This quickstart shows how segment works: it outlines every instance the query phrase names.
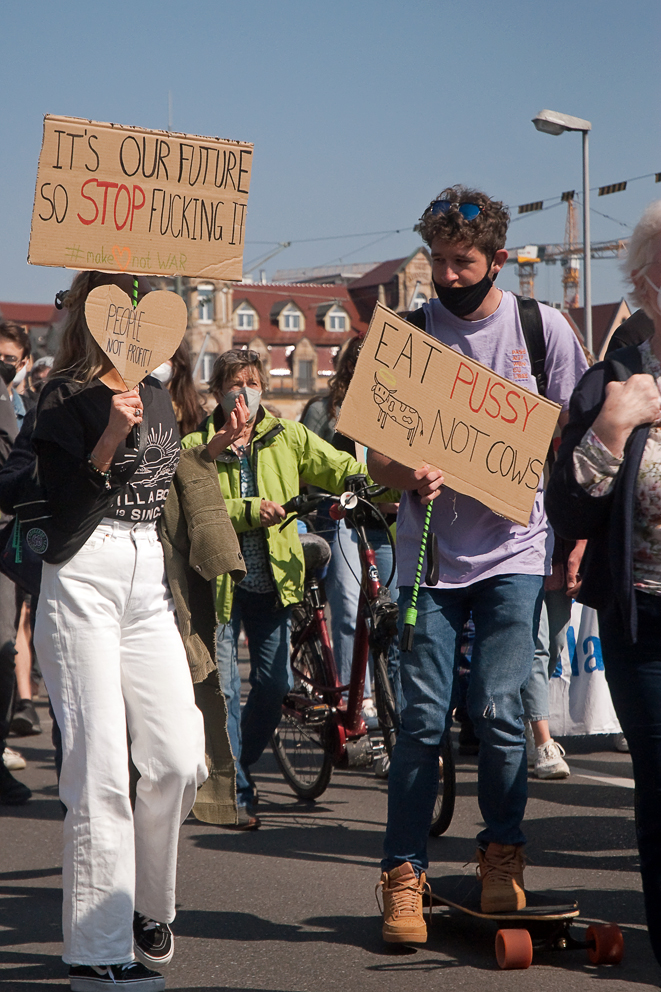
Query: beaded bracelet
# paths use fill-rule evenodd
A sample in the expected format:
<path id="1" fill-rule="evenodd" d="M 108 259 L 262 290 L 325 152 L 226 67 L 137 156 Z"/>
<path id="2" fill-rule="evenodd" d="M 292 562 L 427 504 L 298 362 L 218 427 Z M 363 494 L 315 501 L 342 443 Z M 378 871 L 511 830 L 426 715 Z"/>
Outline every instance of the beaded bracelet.
<path id="1" fill-rule="evenodd" d="M 93 472 L 103 477 L 105 481 L 105 488 L 109 490 L 111 489 L 110 479 L 111 475 L 110 470 L 103 471 L 94 463 L 92 454 L 88 458 L 88 464 Z"/>

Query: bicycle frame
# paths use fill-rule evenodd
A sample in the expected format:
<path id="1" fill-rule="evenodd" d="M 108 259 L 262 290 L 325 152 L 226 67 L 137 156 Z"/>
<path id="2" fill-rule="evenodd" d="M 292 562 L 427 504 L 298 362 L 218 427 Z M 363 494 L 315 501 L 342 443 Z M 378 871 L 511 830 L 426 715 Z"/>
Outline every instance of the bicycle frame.
<path id="1" fill-rule="evenodd" d="M 325 615 L 325 605 L 316 579 L 309 580 L 306 597 L 312 608 L 312 618 L 292 643 L 292 666 L 298 675 L 324 697 L 332 715 L 333 751 L 333 764 L 356 767 L 370 764 L 373 759 L 373 750 L 362 715 L 364 690 L 370 646 L 370 628 L 366 617 L 372 616 L 374 604 L 389 595 L 380 581 L 374 550 L 367 539 L 361 507 L 346 512 L 357 533 L 361 566 L 361 588 L 358 605 L 350 681 L 348 685 L 342 685 L 339 680 Z M 325 686 L 314 682 L 307 675 L 296 668 L 296 657 L 313 630 L 318 637 L 322 650 L 326 681 Z M 309 706 L 305 709 L 305 700 L 301 700 L 304 710 L 286 707 L 287 714 L 302 722 L 309 713 Z M 342 696 L 348 689 L 348 699 L 345 707 Z M 288 698 L 296 704 L 296 699 L 290 694 Z"/>

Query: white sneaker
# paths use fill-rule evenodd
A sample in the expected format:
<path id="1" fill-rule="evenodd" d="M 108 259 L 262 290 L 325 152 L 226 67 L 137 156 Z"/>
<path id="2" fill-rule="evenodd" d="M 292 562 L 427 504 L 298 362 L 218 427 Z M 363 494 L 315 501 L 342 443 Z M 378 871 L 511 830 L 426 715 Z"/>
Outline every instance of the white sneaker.
<path id="1" fill-rule="evenodd" d="M 534 768 L 537 754 L 537 750 L 534 739 L 532 728 L 530 721 L 526 721 L 525 724 L 526 751 L 528 768 Z"/>
<path id="2" fill-rule="evenodd" d="M 612 742 L 613 749 L 621 753 L 629 753 L 629 746 L 624 734 L 622 732 L 613 735 Z"/>
<path id="3" fill-rule="evenodd" d="M 564 760 L 565 750 L 558 743 L 551 739 L 536 749 L 536 756 L 533 775 L 540 779 L 565 778 L 570 775 L 570 768 Z"/>
<path id="4" fill-rule="evenodd" d="M 22 755 L 17 751 L 6 746 L 5 746 L 3 754 L 3 761 L 6 768 L 10 771 L 14 771 L 24 769 L 26 766 L 26 762 Z"/>
<path id="5" fill-rule="evenodd" d="M 375 704 L 372 698 L 368 698 L 363 700 L 362 717 L 368 730 L 374 730 L 378 728 L 378 717 Z"/>
<path id="6" fill-rule="evenodd" d="M 387 779 L 389 775 L 390 763 L 390 757 L 386 754 L 374 761 L 374 769 L 375 777 L 382 779 Z"/>

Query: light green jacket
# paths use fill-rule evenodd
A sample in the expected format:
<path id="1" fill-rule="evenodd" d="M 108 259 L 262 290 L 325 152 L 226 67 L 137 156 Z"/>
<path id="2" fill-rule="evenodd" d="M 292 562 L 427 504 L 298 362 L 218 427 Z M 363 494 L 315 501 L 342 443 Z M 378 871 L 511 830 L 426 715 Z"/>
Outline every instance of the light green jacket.
<path id="1" fill-rule="evenodd" d="M 238 535 L 260 527 L 260 503 L 263 498 L 282 504 L 298 493 L 300 483 L 311 484 L 336 494 L 343 492 L 346 475 L 367 474 L 366 467 L 347 454 L 339 451 L 297 422 L 274 418 L 261 407 L 251 448 L 251 461 L 259 497 L 241 498 L 239 459 L 229 448 L 217 460 L 220 488 L 226 504 L 229 517 Z M 284 607 L 302 601 L 304 593 L 304 559 L 296 526 L 293 522 L 281 533 L 278 524 L 265 529 L 270 566 L 275 586 Z M 224 574 L 216 579 L 216 607 L 219 623 L 227 623 L 231 615 L 234 585 L 230 575 Z M 208 419 L 203 429 L 188 435 L 182 441 L 182 448 L 192 448 L 208 442 L 222 425 L 222 412 L 219 406 Z"/>

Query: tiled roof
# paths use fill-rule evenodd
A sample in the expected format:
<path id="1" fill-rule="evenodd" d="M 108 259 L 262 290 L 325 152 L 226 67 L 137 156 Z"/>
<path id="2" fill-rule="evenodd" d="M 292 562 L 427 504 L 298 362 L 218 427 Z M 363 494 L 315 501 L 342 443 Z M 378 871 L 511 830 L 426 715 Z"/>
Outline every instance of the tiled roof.
<path id="1" fill-rule="evenodd" d="M 0 302 L 0 316 L 5 319 L 29 326 L 40 326 L 47 327 L 58 320 L 61 316 L 60 312 L 51 304 L 14 303 L 10 302 Z"/>
<path id="2" fill-rule="evenodd" d="M 333 351 L 332 347 L 317 347 L 317 367 L 319 373 L 333 373 L 335 370 Z"/>
<path id="3" fill-rule="evenodd" d="M 342 285 L 312 285 L 248 284 L 242 283 L 234 286 L 234 309 L 247 300 L 259 316 L 259 329 L 233 330 L 233 341 L 240 346 L 258 336 L 271 345 L 296 345 L 304 336 L 315 345 L 340 346 L 352 332 L 365 333 L 368 325 L 362 321 L 346 287 Z M 323 323 L 318 323 L 317 312 L 321 306 L 337 302 L 349 315 L 351 328 L 343 332 L 326 331 Z M 305 316 L 305 331 L 281 331 L 272 316 L 281 305 L 290 301 L 294 302 Z"/>
<path id="4" fill-rule="evenodd" d="M 359 279 L 352 281 L 351 286 L 352 290 L 360 289 L 364 287 L 371 287 L 389 283 L 395 275 L 409 259 L 410 256 L 386 261 L 378 265 Z"/>
<path id="5" fill-rule="evenodd" d="M 327 282 L 341 282 L 355 280 L 375 268 L 378 263 L 373 262 L 369 263 L 338 263 L 331 265 L 285 270 L 278 270 L 273 274 L 272 281 L 277 282 L 298 283 L 310 281 L 321 282 L 325 277 Z"/>

